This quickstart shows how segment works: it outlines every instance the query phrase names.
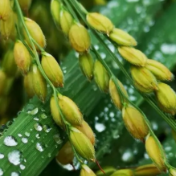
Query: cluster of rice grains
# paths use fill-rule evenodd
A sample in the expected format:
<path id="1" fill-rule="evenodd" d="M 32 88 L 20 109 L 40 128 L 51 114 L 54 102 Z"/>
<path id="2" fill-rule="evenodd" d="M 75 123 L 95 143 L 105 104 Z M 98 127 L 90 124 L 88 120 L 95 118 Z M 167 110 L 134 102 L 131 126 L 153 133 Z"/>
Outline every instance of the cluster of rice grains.
<path id="1" fill-rule="evenodd" d="M 19 31 L 16 33 L 16 27 L 10 32 L 11 28 L 1 28 L 1 34 L 5 39 L 9 39 L 11 36 L 11 34 L 16 34 L 14 37 L 15 41 L 13 45 L 13 49 L 7 53 L 8 61 L 7 58 L 3 64 L 3 68 L 0 72 L 1 85 L 0 86 L 0 93 L 4 94 L 3 90 L 6 90 L 6 86 L 7 76 L 14 76 L 17 71 L 17 68 L 24 78 L 24 86 L 27 93 L 29 97 L 33 97 L 35 95 L 43 102 L 45 102 L 47 95 L 47 84 L 49 84 L 53 91 L 53 95 L 50 100 L 50 105 L 51 113 L 55 122 L 64 130 L 66 131 L 69 140 L 63 147 L 56 158 L 61 164 L 65 164 L 72 163 L 74 155 L 76 155 L 79 161 L 83 163 L 81 159 L 79 159 L 78 155 L 85 159 L 89 161 L 96 162 L 94 146 L 95 142 L 95 137 L 93 132 L 90 126 L 84 121 L 83 116 L 76 104 L 68 97 L 60 94 L 57 88 L 64 86 L 64 77 L 61 69 L 58 63 L 53 56 L 46 52 L 44 49 L 46 45 L 46 40 L 42 30 L 38 24 L 34 21 L 28 18 L 22 16 L 20 5 L 23 10 L 27 10 L 32 2 L 30 1 L 19 1 L 15 0 L 14 4 L 9 0 L 0 0 L 0 15 L 1 23 L 9 24 L 12 21 L 7 21 L 10 19 L 9 12 L 13 12 L 12 9 L 13 6 L 16 8 L 19 18 L 17 18 L 18 23 L 13 20 L 13 25 L 16 25 Z M 83 165 L 83 172 L 89 168 Z M 66 34 L 66 31 L 67 26 L 63 26 L 63 30 Z M 63 12 L 64 17 L 68 15 Z M 68 156 L 68 151 L 70 152 Z M 1 25 L 1 27 L 5 24 Z"/>
<path id="2" fill-rule="evenodd" d="M 124 169 L 124 170 L 113 171 L 111 176 L 131 176 L 135 175 L 137 176 L 148 175 L 152 176 L 164 172 L 169 171 L 171 176 L 175 174 L 175 169 L 171 167 L 168 163 L 161 145 L 159 141 L 153 132 L 148 121 L 143 112 L 130 102 L 128 98 L 128 94 L 123 85 L 112 73 L 108 71 L 108 67 L 103 60 L 97 58 L 93 59 L 91 51 L 93 52 L 91 44 L 90 36 L 86 28 L 77 20 L 72 12 L 71 13 L 64 7 L 62 3 L 55 0 L 53 0 L 51 4 L 51 11 L 56 25 L 60 27 L 68 38 L 73 49 L 79 53 L 79 60 L 80 66 L 87 79 L 90 80 L 94 79 L 101 91 L 108 93 L 109 92 L 113 102 L 118 109 L 122 111 L 122 115 L 126 128 L 133 137 L 144 142 L 146 147 L 146 150 L 150 158 L 153 160 L 154 164 L 141 166 L 133 170 Z M 160 81 L 169 81 L 173 79 L 173 75 L 167 67 L 157 61 L 149 59 L 140 51 L 134 48 L 137 44 L 134 38 L 124 31 L 114 27 L 113 23 L 106 17 L 98 13 L 87 13 L 83 7 L 82 9 L 84 14 L 86 14 L 86 23 L 92 28 L 97 31 L 105 34 L 112 41 L 117 44 L 120 55 L 131 64 L 131 73 L 134 85 L 137 89 L 143 93 L 149 93 L 153 92 L 156 96 L 159 105 L 163 111 L 173 115 L 176 114 L 176 95 L 172 88 L 166 84 Z M 81 176 L 90 175 L 96 175 L 86 166 L 82 164 Z M 67 143 L 64 147 L 66 148 L 70 147 Z M 63 121 L 59 120 L 60 126 Z M 75 128 L 74 132 L 77 132 Z"/>
<path id="3" fill-rule="evenodd" d="M 52 116 L 57 125 L 61 127 L 68 135 L 68 140 L 59 152 L 56 158 L 58 162 L 64 165 L 72 163 L 75 155 L 81 166 L 80 176 L 92 176 L 97 175 L 84 163 L 83 159 L 93 162 L 97 162 L 95 155 L 95 136 L 90 126 L 85 122 L 82 114 L 76 104 L 70 98 L 60 94 L 57 88 L 64 86 L 64 76 L 58 63 L 53 56 L 45 52 L 46 41 L 43 33 L 39 25 L 34 21 L 28 18 L 23 18 L 21 11 L 19 7 L 19 2 L 23 11 L 27 11 L 31 4 L 31 0 L 22 0 L 16 1 L 4 0 L 0 0 L 0 33 L 2 38 L 16 40 L 12 49 L 10 49 L 4 57 L 2 67 L 0 70 L 0 96 L 4 105 L 6 93 L 10 84 L 8 80 L 13 80 L 16 74 L 21 72 L 24 78 L 24 87 L 29 97 L 36 95 L 44 103 L 47 96 L 47 84 L 49 84 L 53 91 L 53 95 L 50 99 L 50 108 Z M 113 102 L 118 109 L 122 111 L 122 116 L 127 129 L 133 137 L 144 142 L 149 156 L 153 161 L 155 165 L 146 165 L 139 167 L 134 170 L 127 169 L 119 170 L 113 170 L 111 176 L 134 176 L 155 175 L 159 173 L 168 171 L 171 176 L 176 175 L 175 169 L 169 165 L 165 156 L 164 152 L 160 143 L 154 134 L 145 116 L 140 109 L 139 109 L 129 101 L 128 94 L 123 85 L 109 70 L 109 68 L 101 58 L 93 58 L 92 53 L 96 54 L 92 48 L 90 36 L 88 30 L 76 19 L 72 15 L 64 5 L 59 0 L 51 0 L 51 12 L 55 23 L 63 32 L 68 38 L 73 49 L 79 53 L 79 62 L 82 70 L 88 80 L 94 79 L 101 91 L 108 93 L 109 92 Z M 134 38 L 122 30 L 114 27 L 113 23 L 106 17 L 97 13 L 86 13 L 87 24 L 92 28 L 106 35 L 111 40 L 117 44 L 120 55 L 131 64 L 131 74 L 134 82 L 134 86 L 140 91 L 144 93 L 149 93 L 153 92 L 156 96 L 159 105 L 163 111 L 172 115 L 176 114 L 176 95 L 171 87 L 160 81 L 170 81 L 173 77 L 172 73 L 163 65 L 156 61 L 149 59 L 140 51 L 134 48 L 137 44 Z M 12 9 L 16 6 L 18 17 Z"/>
<path id="4" fill-rule="evenodd" d="M 12 8 L 14 4 L 10 1 L 5 0 L 7 1 L 2 0 L 1 2 L 0 0 L 0 39 L 2 42 L 1 44 L 3 45 L 5 51 L 2 55 L 2 59 L 0 69 L 0 116 L 1 116 L 0 120 L 0 124 L 5 124 L 9 119 L 9 113 L 7 113 L 8 109 L 13 98 L 9 94 L 11 93 L 11 89 L 13 85 L 14 81 L 18 76 L 18 71 L 14 60 L 13 53 L 13 44 L 9 45 L 9 47 L 5 47 L 3 44 L 3 38 L 5 41 L 9 40 L 14 40 L 16 37 L 15 23 L 17 22 L 17 16 L 13 10 Z"/>

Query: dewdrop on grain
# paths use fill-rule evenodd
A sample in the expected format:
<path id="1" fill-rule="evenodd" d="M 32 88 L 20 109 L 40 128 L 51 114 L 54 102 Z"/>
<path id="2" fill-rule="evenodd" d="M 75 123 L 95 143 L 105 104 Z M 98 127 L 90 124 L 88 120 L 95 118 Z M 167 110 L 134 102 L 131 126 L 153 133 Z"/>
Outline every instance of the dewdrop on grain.
<path id="1" fill-rule="evenodd" d="M 146 65 L 147 58 L 141 51 L 131 47 L 121 46 L 122 47 L 118 47 L 118 50 L 121 56 L 126 60 L 132 64 L 137 66 L 141 66 L 142 67 Z"/>
<path id="2" fill-rule="evenodd" d="M 47 90 L 47 88 L 45 80 L 41 74 L 37 66 L 37 65 L 34 64 L 32 67 L 32 76 L 34 91 L 35 93 L 42 102 L 44 102 L 46 98 Z"/>
<path id="3" fill-rule="evenodd" d="M 117 89 L 115 84 L 113 80 L 111 79 L 110 78 L 109 85 L 109 92 L 112 100 L 114 104 L 117 108 L 121 110 L 122 108 L 122 101 L 125 101 L 125 98 L 123 98 L 123 94 L 127 99 L 128 97 L 128 96 L 127 92 L 124 87 L 122 83 L 117 79 L 117 82 L 119 86 L 119 88 L 122 92 L 122 99 L 121 101 L 121 97 L 118 89 Z"/>
<path id="4" fill-rule="evenodd" d="M 126 46 L 136 46 L 137 44 L 136 40 L 130 35 L 126 32 L 120 29 L 116 28 L 114 28 L 110 34 L 109 37 L 111 40 L 115 42 L 119 45 Z"/>
<path id="5" fill-rule="evenodd" d="M 158 91 L 154 92 L 156 93 L 156 97 L 159 105 L 163 111 L 171 114 L 174 115 L 176 114 L 176 94 L 172 88 L 168 85 L 164 83 L 160 82 L 158 85 Z"/>
<path id="6" fill-rule="evenodd" d="M 64 33 L 64 34 L 68 36 L 70 29 L 73 24 L 73 19 L 70 13 L 67 11 L 63 9 L 60 11 L 60 24 L 61 28 Z"/>
<path id="7" fill-rule="evenodd" d="M 50 108 L 51 114 L 56 124 L 61 127 L 64 127 L 64 123 L 63 123 L 61 115 L 57 105 L 57 101 L 56 103 L 55 99 L 53 95 L 50 100 Z M 58 97 L 57 99 L 57 100 L 59 104 Z"/>
<path id="8" fill-rule="evenodd" d="M 81 132 L 77 129 L 72 127 L 70 130 L 70 140 L 74 147 L 76 151 L 80 156 L 89 161 L 91 161 L 95 162 L 96 160 L 95 155 L 95 151 L 94 147 L 88 138 Z"/>
<path id="9" fill-rule="evenodd" d="M 147 61 L 146 68 L 152 72 L 158 80 L 167 81 L 171 81 L 173 78 L 174 77 L 170 70 L 164 65 L 157 61 L 149 59 L 147 59 Z"/>
<path id="10" fill-rule="evenodd" d="M 122 114 L 123 120 L 127 129 L 132 136 L 137 139 L 144 141 L 145 138 L 149 132 L 149 131 L 148 127 L 144 119 L 143 114 L 141 114 L 141 112 L 134 107 L 130 105 L 126 105 L 128 106 L 124 106 L 122 110 Z"/>
<path id="11" fill-rule="evenodd" d="M 140 166 L 138 167 L 134 170 L 135 176 L 155 176 L 160 174 L 161 173 L 158 168 L 157 168 L 155 164 L 145 164 L 147 165 Z"/>
<path id="12" fill-rule="evenodd" d="M 74 158 L 74 154 L 72 148 L 72 147 L 69 141 L 67 141 L 59 151 L 58 155 L 56 157 L 57 162 L 58 162 L 63 165 L 66 165 L 72 163 L 72 162 Z"/>
<path id="13" fill-rule="evenodd" d="M 139 67 L 133 66 L 131 68 L 131 74 L 134 81 L 135 82 L 141 86 L 145 91 L 145 89 L 151 92 L 158 89 L 158 83 L 156 77 L 147 69 L 143 67 Z M 141 88 L 140 92 L 142 90 Z"/>
<path id="14" fill-rule="evenodd" d="M 77 52 L 82 53 L 88 51 L 88 50 L 90 47 L 91 43 L 89 34 L 86 28 L 82 25 L 78 23 L 77 24 L 73 24 L 71 27 L 71 28 L 69 32 L 69 40 L 72 46 Z"/>
<path id="15" fill-rule="evenodd" d="M 80 176 L 96 176 L 94 172 L 86 165 L 82 165 L 82 168 L 80 172 Z"/>
<path id="16" fill-rule="evenodd" d="M 58 97 L 59 101 L 59 105 L 62 112 L 65 118 L 71 125 L 80 126 L 82 125 L 83 120 L 83 116 L 78 107 L 71 99 L 67 97 L 60 94 L 59 95 Z"/>
<path id="17" fill-rule="evenodd" d="M 87 122 L 83 120 L 82 125 L 80 126 L 73 126 L 76 128 L 88 137 L 88 138 L 93 145 L 95 145 L 95 137 L 94 133 L 91 128 Z"/>
<path id="18" fill-rule="evenodd" d="M 20 41 L 19 40 L 17 41 L 16 42 L 14 46 L 14 58 L 18 68 L 21 70 L 23 74 L 27 74 L 30 68 L 31 62 L 31 57 L 28 50 L 24 44 Z"/>
<path id="19" fill-rule="evenodd" d="M 90 26 L 99 31 L 107 34 L 108 36 L 109 34 L 112 30 L 113 30 L 114 26 L 110 19 L 109 19 L 105 16 L 101 14 L 97 13 L 88 13 L 86 17 L 87 21 L 88 22 Z"/>
<path id="20" fill-rule="evenodd" d="M 166 167 L 164 163 L 165 156 L 164 153 L 163 149 L 159 147 L 159 141 L 155 141 L 158 140 L 149 134 L 147 137 L 145 144 L 145 147 L 147 152 L 149 156 L 153 161 L 156 165 L 160 171 L 166 171 Z"/>
<path id="21" fill-rule="evenodd" d="M 63 87 L 63 74 L 61 69 L 59 65 L 53 56 L 45 52 L 46 53 L 42 53 L 41 66 L 42 64 L 43 69 L 47 76 L 56 88 L 57 87 Z"/>
<path id="22" fill-rule="evenodd" d="M 93 70 L 94 78 L 96 83 L 100 89 L 100 90 L 104 92 L 108 92 L 109 90 L 109 80 L 110 78 L 108 73 L 103 65 L 97 60 L 94 62 L 94 72 Z"/>
<path id="23" fill-rule="evenodd" d="M 29 33 L 33 39 L 37 42 L 40 47 L 45 48 L 46 44 L 46 40 L 44 35 L 39 25 L 34 21 L 28 18 L 25 18 L 25 25 L 27 26 Z M 25 39 L 30 47 L 32 47 L 31 44 L 31 43 L 27 34 L 25 30 L 24 33 Z M 35 44 L 36 49 L 39 50 L 38 46 Z"/>
<path id="24" fill-rule="evenodd" d="M 92 80 L 93 76 L 93 73 L 94 61 L 90 53 L 82 53 L 84 54 L 79 54 L 79 63 L 82 71 L 87 78 L 88 80 Z"/>

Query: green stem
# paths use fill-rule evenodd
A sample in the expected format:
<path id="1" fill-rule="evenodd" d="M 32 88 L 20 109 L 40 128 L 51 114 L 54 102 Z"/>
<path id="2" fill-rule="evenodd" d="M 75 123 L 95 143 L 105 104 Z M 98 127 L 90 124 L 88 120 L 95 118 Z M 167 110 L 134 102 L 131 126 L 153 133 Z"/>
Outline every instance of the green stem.
<path id="1" fill-rule="evenodd" d="M 126 70 L 123 66 L 121 62 L 119 60 L 114 53 L 112 53 L 108 46 L 107 46 L 102 38 L 98 32 L 94 30 L 92 30 L 91 26 L 88 24 L 84 16 L 82 15 L 80 7 L 78 4 L 79 3 L 75 0 L 69 0 L 72 5 L 74 8 L 78 13 L 87 26 L 89 26 L 91 30 L 95 35 L 100 42 L 104 47 L 106 50 L 110 55 L 116 62 L 118 65 L 120 69 L 130 82 L 133 86 L 133 81 L 132 79 Z M 148 97 L 144 95 L 140 92 L 138 92 L 147 103 L 151 106 L 152 106 L 153 110 L 154 108 L 156 112 L 170 125 L 172 129 L 176 132 L 176 122 L 172 119 L 165 115 L 153 101 Z M 108 36 L 107 39 L 109 40 Z M 135 86 L 134 87 L 135 89 Z"/>
<path id="2" fill-rule="evenodd" d="M 59 92 L 54 86 L 45 73 L 41 65 L 40 60 L 38 56 L 38 54 L 36 50 L 35 45 L 36 44 L 41 52 L 45 52 L 45 51 L 31 36 L 28 30 L 26 25 L 25 24 L 22 12 L 18 2 L 18 0 L 15 0 L 15 4 L 17 9 L 18 14 L 20 18 L 20 20 L 22 24 L 23 25 L 29 39 L 29 41 L 32 47 L 32 49 L 34 53 L 35 60 L 40 71 L 42 75 L 45 79 L 47 82 L 51 87 L 53 91 L 54 96 L 56 104 L 62 119 L 66 127 L 66 134 L 68 135 L 68 139 L 70 135 L 70 128 L 71 124 L 67 122 L 60 108 L 58 101 L 57 93 L 59 93 Z M 79 162 L 82 163 L 82 162 L 72 144 L 70 140 L 70 144 L 71 143 L 73 150 L 74 154 Z"/>
<path id="3" fill-rule="evenodd" d="M 121 90 L 118 84 L 117 80 L 115 76 L 109 67 L 106 63 L 101 57 L 94 47 L 91 48 L 96 55 L 98 60 L 100 61 L 107 71 L 108 73 L 111 77 L 115 83 L 116 87 L 120 94 L 120 98 L 121 100 L 125 99 L 129 101 L 128 102 L 139 110 L 141 114 L 143 114 L 144 119 L 149 129 L 150 135 L 152 135 L 157 143 L 160 149 L 163 158 L 167 168 L 169 169 L 170 166 L 169 165 L 167 160 L 164 156 L 163 149 L 157 137 L 153 131 L 152 129 L 149 121 L 145 115 L 139 107 L 137 106 L 126 97 Z M 93 30 L 93 32 L 99 40 L 104 46 L 106 49 L 114 59 L 117 63 L 120 68 L 124 74 L 129 80 L 133 85 L 133 81 L 132 79 L 126 70 L 118 59 L 111 51 L 106 45 L 102 39 L 97 32 Z M 171 124 L 169 120 L 165 115 L 165 114 L 161 112 L 159 108 L 147 97 L 145 97 L 142 93 L 141 95 L 142 97 L 147 100 L 147 102 L 163 117 L 172 127 L 172 122 Z M 80 12 L 80 10 L 78 6 L 77 5 L 77 1 L 75 0 L 71 1 L 70 2 L 81 17 L 88 26 L 90 27 L 86 20 L 85 19 Z M 176 130 L 175 126 L 173 126 L 175 129 Z M 76 2 L 74 3 L 73 1 L 74 1 Z"/>
<path id="4" fill-rule="evenodd" d="M 73 10 L 70 6 L 67 0 L 65 1 L 66 0 L 62 1 L 64 2 L 68 10 L 69 11 L 70 11 L 74 18 L 75 21 L 76 19 L 77 23 L 79 21 L 77 17 L 77 16 Z"/>

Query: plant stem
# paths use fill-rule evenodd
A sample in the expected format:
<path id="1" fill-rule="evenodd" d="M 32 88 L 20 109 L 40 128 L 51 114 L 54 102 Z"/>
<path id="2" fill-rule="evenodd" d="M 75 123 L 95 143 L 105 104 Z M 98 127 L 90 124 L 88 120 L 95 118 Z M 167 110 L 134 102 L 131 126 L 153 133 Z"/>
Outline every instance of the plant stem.
<path id="1" fill-rule="evenodd" d="M 67 133 L 69 139 L 70 129 L 71 124 L 67 122 L 60 108 L 58 101 L 57 93 L 61 94 L 59 92 L 54 86 L 45 73 L 42 67 L 34 44 L 36 44 L 40 50 L 41 52 L 45 52 L 45 51 L 31 36 L 28 30 L 26 25 L 25 24 L 22 12 L 18 2 L 18 0 L 15 0 L 15 3 L 19 17 L 21 22 L 24 27 L 25 31 L 26 32 L 33 50 L 34 54 L 35 60 L 40 71 L 42 75 L 45 79 L 47 82 L 51 87 L 53 91 L 54 96 L 56 104 L 62 119 L 66 127 L 66 135 Z M 73 150 L 74 153 L 77 159 L 81 164 L 82 162 L 75 150 L 74 147 L 71 142 L 70 142 L 72 146 Z"/>
<path id="2" fill-rule="evenodd" d="M 122 64 L 116 56 L 109 48 L 105 43 L 104 41 L 98 32 L 94 30 L 92 30 L 91 26 L 88 24 L 84 16 L 82 15 L 81 10 L 82 10 L 78 4 L 79 3 L 75 0 L 69 0 L 72 5 L 74 8 L 78 13 L 87 26 L 89 26 L 91 30 L 100 42 L 104 47 L 106 50 L 110 55 L 116 62 L 118 65 L 120 69 L 130 82 L 133 86 L 133 81 L 132 79 L 126 70 L 123 66 Z M 176 122 L 171 118 L 165 115 L 153 101 L 148 97 L 142 93 L 140 92 L 138 92 L 147 103 L 154 109 L 155 109 L 156 112 L 169 124 L 172 129 L 176 132 Z M 108 36 L 107 39 L 109 40 Z M 84 11 L 83 12 L 84 14 Z M 134 87 L 135 89 L 135 86 Z"/>
<path id="3" fill-rule="evenodd" d="M 141 114 L 143 114 L 143 116 L 147 126 L 148 126 L 150 134 L 155 140 L 156 141 L 161 152 L 162 157 L 166 165 L 167 169 L 171 168 L 170 167 L 166 158 L 164 155 L 163 149 L 162 146 L 159 141 L 157 137 L 153 131 L 152 129 L 149 121 L 145 115 L 139 107 L 137 106 L 126 97 L 123 93 L 118 84 L 117 80 L 115 76 L 109 67 L 106 63 L 101 57 L 94 47 L 92 45 L 92 48 L 91 48 L 96 55 L 98 60 L 100 61 L 107 71 L 108 73 L 111 77 L 115 83 L 117 89 L 120 94 L 120 98 L 121 100 L 125 99 L 128 100 L 129 103 L 138 109 Z M 118 59 L 111 51 L 106 45 L 100 36 L 96 31 L 92 30 L 93 32 L 99 40 L 101 44 L 102 43 L 106 49 L 114 59 L 117 63 L 120 68 L 124 74 L 133 85 L 133 81 L 132 79 L 121 63 Z M 162 112 L 161 111 L 148 97 L 145 97 L 142 93 L 141 96 L 159 113 L 170 125 L 170 126 L 174 128 L 176 131 L 176 125 L 174 125 L 172 126 L 173 122 L 172 124 L 166 115 Z M 79 5 L 77 5 L 77 1 L 75 0 L 72 1 L 70 0 L 70 2 L 81 17 L 85 23 L 86 24 L 90 27 L 86 20 L 85 19 L 82 15 L 79 8 Z"/>

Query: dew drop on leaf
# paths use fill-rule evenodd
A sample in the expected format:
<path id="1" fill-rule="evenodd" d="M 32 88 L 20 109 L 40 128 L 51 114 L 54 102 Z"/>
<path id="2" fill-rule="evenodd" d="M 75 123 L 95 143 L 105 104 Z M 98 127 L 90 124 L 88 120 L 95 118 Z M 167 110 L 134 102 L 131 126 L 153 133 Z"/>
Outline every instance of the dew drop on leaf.
<path id="1" fill-rule="evenodd" d="M 106 126 L 102 123 L 100 123 L 96 122 L 95 127 L 95 129 L 99 132 L 103 132 L 106 128 Z"/>
<path id="2" fill-rule="evenodd" d="M 46 125 L 44 125 L 43 128 L 46 133 L 49 133 L 51 130 L 50 126 Z"/>
<path id="3" fill-rule="evenodd" d="M 44 150 L 43 146 L 38 142 L 36 144 L 36 149 L 41 152 L 45 151 Z"/>
<path id="4" fill-rule="evenodd" d="M 22 134 L 18 134 L 19 137 L 22 137 Z"/>
<path id="5" fill-rule="evenodd" d="M 22 138 L 22 141 L 24 144 L 28 143 L 28 139 L 26 138 Z"/>
<path id="6" fill-rule="evenodd" d="M 51 153 L 48 153 L 48 157 L 51 158 Z"/>
<path id="7" fill-rule="evenodd" d="M 11 176 L 19 176 L 19 173 L 15 172 L 13 172 L 12 171 Z"/>
<path id="8" fill-rule="evenodd" d="M 13 136 L 7 136 L 6 138 L 5 136 L 4 143 L 6 146 L 16 146 L 18 144 L 16 140 Z"/>
<path id="9" fill-rule="evenodd" d="M 25 169 L 25 166 L 21 164 L 20 165 L 20 169 L 23 170 Z"/>
<path id="10" fill-rule="evenodd" d="M 122 156 L 122 160 L 125 162 L 131 162 L 134 158 L 132 151 L 128 150 L 124 152 Z"/>
<path id="11" fill-rule="evenodd" d="M 4 158 L 4 154 L 0 153 L 0 159 L 3 159 Z"/>
<path id="12" fill-rule="evenodd" d="M 38 112 L 38 108 L 36 108 L 32 110 L 27 112 L 28 114 L 32 115 L 36 115 Z"/>
<path id="13" fill-rule="evenodd" d="M 42 127 L 39 123 L 35 123 L 37 124 L 34 124 L 34 127 L 36 131 L 42 131 Z"/>
<path id="14" fill-rule="evenodd" d="M 40 138 L 40 134 L 36 134 L 36 138 L 39 139 Z"/>
<path id="15" fill-rule="evenodd" d="M 62 141 L 59 134 L 55 134 L 53 137 L 55 141 L 57 144 L 61 144 L 62 142 Z"/>
<path id="16" fill-rule="evenodd" d="M 42 112 L 41 117 L 42 119 L 46 119 L 47 117 L 47 115 L 43 113 Z"/>
<path id="17" fill-rule="evenodd" d="M 25 132 L 25 136 L 29 137 L 30 135 L 30 133 L 29 132 Z"/>
<path id="18" fill-rule="evenodd" d="M 17 165 L 19 165 L 21 161 L 21 152 L 19 150 L 15 150 L 13 151 L 8 154 L 8 158 L 9 162 L 16 166 Z"/>
<path id="19" fill-rule="evenodd" d="M 0 176 L 4 175 L 3 174 L 3 171 L 0 167 Z"/>
<path id="20" fill-rule="evenodd" d="M 35 122 L 36 121 L 39 121 L 39 118 L 38 117 L 34 117 Z"/>

